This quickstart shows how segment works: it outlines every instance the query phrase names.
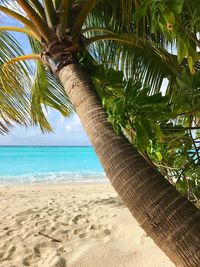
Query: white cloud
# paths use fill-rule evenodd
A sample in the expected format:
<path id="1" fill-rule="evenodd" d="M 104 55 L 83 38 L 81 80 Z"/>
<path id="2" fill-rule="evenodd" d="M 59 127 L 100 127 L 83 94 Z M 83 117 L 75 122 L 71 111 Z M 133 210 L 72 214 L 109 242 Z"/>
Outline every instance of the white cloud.
<path id="1" fill-rule="evenodd" d="M 75 115 L 72 115 L 70 119 L 67 120 L 67 125 L 65 126 L 65 130 L 68 132 L 77 132 L 75 133 L 81 132 L 83 131 L 83 127 L 82 126 L 79 118 L 77 114 L 73 114 Z"/>
<path id="2" fill-rule="evenodd" d="M 79 146 L 87 145 L 91 145 L 91 144 L 82 127 L 77 115 L 73 113 L 70 118 L 65 119 L 56 111 L 52 110 L 51 119 L 51 123 L 54 129 L 54 133 L 48 134 L 42 134 L 39 127 L 30 127 L 26 128 L 24 127 L 16 126 L 10 129 L 10 133 L 4 136 L 0 135 L 0 146 L 3 145 L 68 145 L 72 146 L 73 145 Z"/>

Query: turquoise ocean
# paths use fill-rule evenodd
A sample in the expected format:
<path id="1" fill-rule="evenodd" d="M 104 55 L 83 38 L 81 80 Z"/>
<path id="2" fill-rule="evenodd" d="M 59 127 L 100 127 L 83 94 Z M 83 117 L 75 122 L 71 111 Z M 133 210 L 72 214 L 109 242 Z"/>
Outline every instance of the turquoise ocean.
<path id="1" fill-rule="evenodd" d="M 0 146 L 0 185 L 19 184 L 44 183 L 82 182 L 102 182 L 106 181 L 106 177 L 93 148 L 91 147 L 76 147 L 34 146 Z"/>

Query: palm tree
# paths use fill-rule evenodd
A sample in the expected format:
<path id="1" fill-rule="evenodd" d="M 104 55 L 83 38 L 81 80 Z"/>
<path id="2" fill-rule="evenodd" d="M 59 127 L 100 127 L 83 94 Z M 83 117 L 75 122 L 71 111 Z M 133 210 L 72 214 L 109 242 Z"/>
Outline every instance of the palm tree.
<path id="1" fill-rule="evenodd" d="M 144 230 L 177 266 L 200 266 L 200 249 L 199 245 L 200 235 L 200 211 L 176 191 L 173 186 L 134 149 L 123 136 L 118 136 L 111 125 L 107 120 L 107 115 L 88 73 L 81 66 L 81 60 L 88 46 L 91 54 L 110 67 L 117 63 L 119 58 L 123 69 L 123 63 L 130 65 L 135 63 L 135 77 L 146 79 L 154 90 L 160 87 L 164 77 L 169 76 L 173 82 L 173 77 L 180 75 L 180 67 L 175 57 L 168 54 L 161 46 L 157 46 L 148 38 L 140 37 L 140 24 L 135 32 L 132 20 L 132 10 L 136 10 L 141 1 L 119 0 L 110 1 L 104 0 L 100 1 L 92 0 L 83 1 L 61 0 L 16 0 L 12 6 L 6 6 L 6 1 L 1 1 L 0 10 L 23 24 L 25 28 L 8 26 L 1 27 L 1 44 L 2 54 L 0 60 L 1 65 L 0 116 L 0 126 L 1 132 L 6 132 L 12 121 L 27 125 L 29 121 L 30 113 L 34 124 L 40 123 L 43 132 L 52 130 L 43 113 L 43 107 L 48 105 L 56 108 L 64 115 L 69 114 L 71 109 L 68 98 L 79 116 L 85 130 L 89 137 L 109 180 L 125 204 Z M 10 30 L 21 32 L 29 36 L 30 43 L 34 54 L 24 55 L 15 40 L 6 31 Z M 30 72 L 29 66 L 21 60 L 35 59 L 37 67 L 34 83 L 30 84 L 29 76 Z M 116 62 L 112 61 L 115 52 Z M 47 70 L 44 66 L 48 66 L 51 71 Z M 126 74 L 130 76 L 130 68 Z M 63 88 L 58 85 L 60 80 Z"/>

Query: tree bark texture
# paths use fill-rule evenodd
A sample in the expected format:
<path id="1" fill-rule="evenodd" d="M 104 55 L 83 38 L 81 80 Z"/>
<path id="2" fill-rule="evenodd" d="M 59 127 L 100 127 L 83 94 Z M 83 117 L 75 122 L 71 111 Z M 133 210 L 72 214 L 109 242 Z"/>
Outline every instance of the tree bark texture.
<path id="1" fill-rule="evenodd" d="M 122 200 L 143 229 L 177 266 L 188 267 L 200 267 L 200 211 L 196 207 L 180 194 L 175 189 L 159 172 L 147 163 L 125 138 L 116 134 L 112 126 L 107 120 L 107 115 L 97 94 L 87 74 L 80 69 L 77 64 L 72 64 L 63 68 L 59 71 L 58 75 L 69 97 L 98 156 L 108 178 Z"/>

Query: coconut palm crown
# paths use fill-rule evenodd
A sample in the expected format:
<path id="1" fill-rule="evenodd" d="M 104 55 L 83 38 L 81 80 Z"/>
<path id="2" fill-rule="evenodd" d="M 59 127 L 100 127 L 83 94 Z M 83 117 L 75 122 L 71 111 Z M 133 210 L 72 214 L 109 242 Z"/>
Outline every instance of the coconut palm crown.
<path id="1" fill-rule="evenodd" d="M 12 121 L 23 124 L 29 124 L 28 117 L 32 124 L 39 124 L 43 131 L 51 131 L 52 129 L 47 120 L 43 112 L 44 106 L 49 106 L 58 109 L 62 115 L 67 116 L 72 109 L 68 99 L 58 81 L 50 75 L 49 70 L 43 66 L 51 66 L 51 71 L 56 72 L 66 64 L 78 61 L 75 55 L 80 54 L 89 49 L 90 53 L 102 63 L 106 66 L 119 68 L 119 59 L 122 62 L 121 67 L 126 73 L 126 77 L 131 76 L 146 82 L 151 86 L 153 90 L 160 90 L 162 82 L 164 77 L 178 75 L 180 74 L 180 69 L 175 58 L 174 58 L 159 46 L 152 43 L 149 38 L 138 37 L 135 27 L 132 22 L 132 12 L 135 8 L 133 1 L 114 1 L 112 4 L 107 1 L 41 1 L 12 1 L 12 5 L 7 1 L 3 0 L 0 11 L 20 22 L 25 27 L 9 26 L 0 26 L 0 40 L 2 49 L 1 64 L 7 63 L 1 70 L 2 74 L 1 87 L 7 90 L 2 90 L 2 99 L 7 99 L 7 96 L 15 98 L 15 103 L 18 107 L 14 106 L 10 100 L 7 108 L 2 107 L 2 112 L 0 129 L 1 133 L 8 131 L 8 127 Z M 17 42 L 7 32 L 14 31 L 23 33 L 27 35 L 29 39 L 33 54 L 25 55 Z M 34 82 L 30 80 L 29 75 L 31 71 L 29 63 L 23 61 L 32 60 L 36 60 L 36 69 L 34 72 Z M 12 88 L 12 83 L 20 89 L 14 93 L 8 89 Z M 19 103 L 18 94 L 23 102 Z M 31 117 L 27 112 L 31 109 Z M 5 114 L 5 110 L 11 110 Z M 21 79 L 16 79 L 19 75 Z"/>

